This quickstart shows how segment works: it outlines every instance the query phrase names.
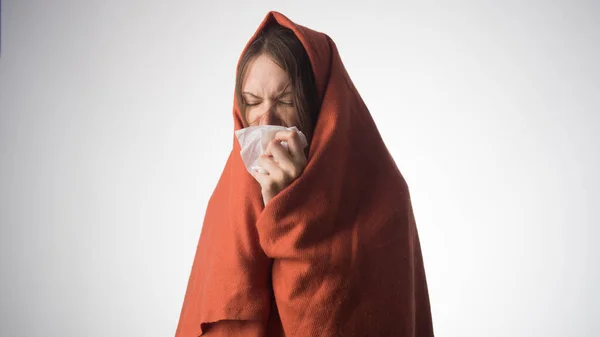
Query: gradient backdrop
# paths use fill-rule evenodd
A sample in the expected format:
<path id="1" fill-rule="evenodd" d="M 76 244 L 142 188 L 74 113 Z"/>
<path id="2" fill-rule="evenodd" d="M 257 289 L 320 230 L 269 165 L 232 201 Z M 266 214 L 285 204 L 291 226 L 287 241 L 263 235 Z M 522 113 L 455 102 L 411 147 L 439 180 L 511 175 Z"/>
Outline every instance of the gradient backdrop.
<path id="1" fill-rule="evenodd" d="M 331 36 L 410 188 L 424 255 L 436 337 L 591 337 L 600 335 L 600 61 L 600 3 L 596 1 L 483 1 L 461 2 L 293 1 L 12 1 L 2 1 L 0 73 L 0 337 L 52 336 L 122 337 L 174 335 L 207 203 L 233 143 L 232 105 L 235 66 L 242 49 L 269 9 L 280 11 L 292 20 Z"/>

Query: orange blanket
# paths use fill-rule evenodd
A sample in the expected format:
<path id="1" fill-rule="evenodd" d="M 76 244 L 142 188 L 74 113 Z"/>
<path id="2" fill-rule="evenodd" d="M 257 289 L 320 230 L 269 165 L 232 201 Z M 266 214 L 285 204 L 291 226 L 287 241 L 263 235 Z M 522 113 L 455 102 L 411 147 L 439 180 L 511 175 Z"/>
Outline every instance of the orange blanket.
<path id="1" fill-rule="evenodd" d="M 315 74 L 319 100 L 322 104 L 310 148 L 307 165 L 302 174 L 263 207 L 259 183 L 247 172 L 240 156 L 240 146 L 232 132 L 233 146 L 218 183 L 209 201 L 176 332 L 176 337 L 225 336 L 433 336 L 428 290 L 419 240 L 407 184 L 386 147 L 366 106 L 346 72 L 335 44 L 329 36 L 295 23 L 279 12 L 268 13 L 245 48 L 266 25 L 275 22 L 293 30 L 307 50 Z M 240 113 L 234 99 L 233 114 L 235 131 L 243 127 Z"/>

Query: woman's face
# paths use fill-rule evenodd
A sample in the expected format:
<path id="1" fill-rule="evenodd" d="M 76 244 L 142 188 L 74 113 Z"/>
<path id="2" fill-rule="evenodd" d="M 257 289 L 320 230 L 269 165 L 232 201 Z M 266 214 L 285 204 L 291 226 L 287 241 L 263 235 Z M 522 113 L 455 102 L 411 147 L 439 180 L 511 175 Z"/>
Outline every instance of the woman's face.
<path id="1" fill-rule="evenodd" d="M 261 54 L 249 63 L 245 79 L 242 88 L 242 94 L 246 103 L 246 117 L 250 126 L 263 125 L 276 125 L 289 127 L 294 126 L 299 126 L 299 122 L 296 108 L 293 101 L 293 88 L 288 74 L 265 54 Z"/>

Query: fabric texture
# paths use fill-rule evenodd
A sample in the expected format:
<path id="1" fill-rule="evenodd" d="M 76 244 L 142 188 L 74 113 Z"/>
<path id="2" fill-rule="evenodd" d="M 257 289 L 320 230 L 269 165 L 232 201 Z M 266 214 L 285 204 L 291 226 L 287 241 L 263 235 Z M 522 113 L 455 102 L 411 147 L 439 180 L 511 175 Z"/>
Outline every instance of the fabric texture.
<path id="1" fill-rule="evenodd" d="M 424 337 L 434 336 L 427 284 L 420 243 L 407 184 L 384 143 L 370 113 L 345 69 L 335 44 L 329 36 L 295 23 L 279 12 L 271 11 L 265 17 L 243 51 L 267 25 L 276 23 L 293 30 L 307 51 L 314 72 L 320 105 L 319 115 L 310 146 L 307 166 L 298 178 L 263 206 L 260 186 L 246 170 L 240 155 L 240 146 L 232 131 L 233 145 L 221 176 L 208 204 L 175 336 L 180 337 L 202 336 L 401 336 Z M 235 98 L 233 111 L 234 131 L 244 128 Z"/>

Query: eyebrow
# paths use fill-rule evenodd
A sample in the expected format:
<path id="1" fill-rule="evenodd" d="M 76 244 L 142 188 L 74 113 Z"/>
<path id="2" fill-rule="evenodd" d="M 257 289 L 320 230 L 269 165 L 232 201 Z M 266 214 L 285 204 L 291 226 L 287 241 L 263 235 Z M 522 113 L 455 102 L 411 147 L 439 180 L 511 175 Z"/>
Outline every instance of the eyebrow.
<path id="1" fill-rule="evenodd" d="M 293 93 L 293 91 L 289 90 L 290 91 L 285 91 L 289 86 L 291 83 L 292 82 L 288 82 L 284 89 L 282 90 L 286 92 L 284 92 L 278 95 L 277 98 L 282 98 L 280 97 L 286 96 Z M 262 98 L 250 92 L 243 91 L 242 94 L 246 94 L 252 96 L 256 98 Z"/>
<path id="2" fill-rule="evenodd" d="M 287 91 L 283 93 L 282 93 L 276 97 L 278 98 L 282 98 L 281 97 L 289 95 L 293 93 L 293 91 Z M 242 94 L 246 94 L 252 96 L 256 98 L 263 98 L 261 97 L 256 95 L 250 92 L 243 91 Z"/>

